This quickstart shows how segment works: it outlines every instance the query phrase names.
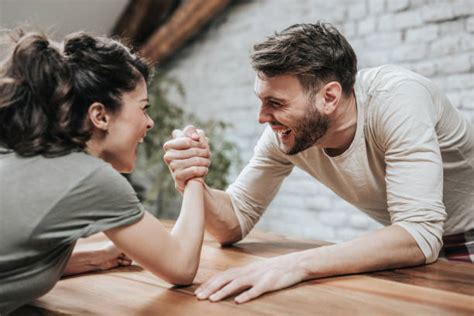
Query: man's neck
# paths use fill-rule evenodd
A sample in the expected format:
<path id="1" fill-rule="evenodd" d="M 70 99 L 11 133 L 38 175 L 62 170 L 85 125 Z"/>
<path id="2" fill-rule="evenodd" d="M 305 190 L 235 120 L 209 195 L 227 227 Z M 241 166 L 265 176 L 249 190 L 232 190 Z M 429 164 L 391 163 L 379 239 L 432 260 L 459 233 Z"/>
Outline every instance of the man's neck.
<path id="1" fill-rule="evenodd" d="M 356 99 L 353 92 L 349 97 L 344 97 L 340 102 L 330 119 L 330 125 L 328 131 L 325 136 L 321 139 L 322 141 L 318 147 L 322 147 L 328 155 L 333 156 L 339 155 L 346 151 L 350 146 L 355 136 L 357 125 L 357 110 Z"/>

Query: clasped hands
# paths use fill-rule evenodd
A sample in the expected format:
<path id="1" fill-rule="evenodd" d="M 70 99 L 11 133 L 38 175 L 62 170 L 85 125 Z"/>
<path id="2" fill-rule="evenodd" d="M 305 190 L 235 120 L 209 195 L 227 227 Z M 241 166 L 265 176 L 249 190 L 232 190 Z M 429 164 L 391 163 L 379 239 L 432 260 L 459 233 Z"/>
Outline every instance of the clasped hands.
<path id="1" fill-rule="evenodd" d="M 303 281 L 305 275 L 304 270 L 298 264 L 294 253 L 282 256 L 260 260 L 242 267 L 233 268 L 216 274 L 198 287 L 195 292 L 197 298 L 203 300 L 218 301 L 230 296 L 238 294 L 233 301 L 237 303 L 243 303 L 253 299 L 267 292 L 278 290 Z M 182 130 L 173 130 L 173 139 L 166 142 L 163 147 L 165 151 L 164 160 L 168 166 L 175 182 L 175 186 L 178 191 L 183 192 L 187 181 L 197 178 L 203 181 L 208 172 L 211 161 L 211 153 L 207 138 L 204 132 L 192 126 L 188 126 Z"/>

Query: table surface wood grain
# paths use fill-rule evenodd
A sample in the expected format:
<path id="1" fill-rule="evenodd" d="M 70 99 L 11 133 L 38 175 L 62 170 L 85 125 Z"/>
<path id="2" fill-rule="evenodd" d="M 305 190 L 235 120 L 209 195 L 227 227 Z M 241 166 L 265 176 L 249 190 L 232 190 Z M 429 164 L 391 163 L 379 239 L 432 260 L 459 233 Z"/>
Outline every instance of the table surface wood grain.
<path id="1" fill-rule="evenodd" d="M 31 314 L 50 315 L 86 314 L 105 315 L 233 315 L 425 315 L 474 315 L 474 264 L 442 261 L 424 266 L 356 275 L 325 278 L 302 283 L 287 289 L 267 294 L 253 301 L 239 305 L 234 303 L 232 297 L 220 302 L 198 301 L 193 294 L 198 285 L 217 272 L 233 267 L 239 266 L 264 258 L 325 245 L 328 242 L 300 240 L 258 231 L 254 231 L 241 242 L 231 247 L 223 248 L 206 234 L 199 269 L 193 285 L 188 287 L 174 287 L 136 265 L 100 272 L 65 278 L 58 282 L 51 292 L 35 301 L 32 305 L 23 309 Z M 85 241 L 91 246 L 104 240 L 96 237 Z M 172 222 L 165 222 L 166 227 L 171 227 Z"/>

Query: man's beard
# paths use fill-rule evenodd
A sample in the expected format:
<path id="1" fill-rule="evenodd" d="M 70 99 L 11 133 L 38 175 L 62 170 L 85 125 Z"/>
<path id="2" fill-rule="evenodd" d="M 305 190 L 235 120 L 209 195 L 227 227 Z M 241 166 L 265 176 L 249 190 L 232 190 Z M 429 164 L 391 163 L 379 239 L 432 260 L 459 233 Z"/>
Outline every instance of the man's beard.
<path id="1" fill-rule="evenodd" d="M 297 129 L 293 129 L 294 135 L 294 143 L 293 147 L 289 150 L 287 152 L 288 155 L 294 155 L 300 152 L 305 150 L 315 144 L 319 139 L 325 135 L 329 126 L 329 120 L 327 116 L 323 115 L 319 112 L 314 104 L 312 106 L 310 105 L 303 118 L 299 124 L 295 124 L 299 127 Z"/>

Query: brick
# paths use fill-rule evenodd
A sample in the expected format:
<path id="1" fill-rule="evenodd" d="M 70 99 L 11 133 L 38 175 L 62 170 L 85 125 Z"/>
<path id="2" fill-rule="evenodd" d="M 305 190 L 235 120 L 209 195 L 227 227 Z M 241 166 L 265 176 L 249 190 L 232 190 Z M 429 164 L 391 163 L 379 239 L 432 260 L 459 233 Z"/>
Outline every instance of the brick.
<path id="1" fill-rule="evenodd" d="M 423 23 L 422 15 L 420 10 L 416 10 L 412 11 L 408 11 L 397 13 L 395 14 L 394 19 L 395 28 L 398 29 L 402 29 L 411 28 L 419 26 L 421 26 Z"/>
<path id="2" fill-rule="evenodd" d="M 446 76 L 433 78 L 433 80 L 438 86 L 443 87 L 444 90 L 450 90 L 448 91 L 457 90 L 468 90 L 474 88 L 474 73 L 465 73 L 463 74 L 454 74 Z"/>
<path id="3" fill-rule="evenodd" d="M 423 6 L 429 1 L 425 0 L 411 0 L 410 3 L 410 7 L 411 9 L 415 9 Z"/>
<path id="4" fill-rule="evenodd" d="M 465 27 L 465 19 L 460 19 L 453 21 L 449 21 L 443 22 L 438 24 L 440 36 L 450 35 L 457 34 L 464 31 Z"/>
<path id="5" fill-rule="evenodd" d="M 418 28 L 410 29 L 407 30 L 405 36 L 405 41 L 409 43 L 416 42 L 429 42 L 437 38 L 438 36 L 438 29 L 439 29 L 438 25 L 432 24 L 428 25 L 426 25 Z"/>
<path id="6" fill-rule="evenodd" d="M 458 16 L 464 16 L 473 15 L 474 13 L 474 4 L 472 0 L 458 0 L 453 3 L 453 10 L 455 15 Z"/>
<path id="7" fill-rule="evenodd" d="M 306 197 L 305 200 L 306 205 L 309 210 L 320 210 L 322 209 L 327 210 L 331 209 L 332 205 L 332 201 L 331 197 L 317 194 L 319 195 L 314 195 Z"/>
<path id="8" fill-rule="evenodd" d="M 344 23 L 341 30 L 340 30 L 343 35 L 347 38 L 355 37 L 357 34 L 357 26 L 356 22 L 348 22 Z"/>
<path id="9" fill-rule="evenodd" d="M 343 210 L 333 210 L 330 212 L 325 216 L 321 216 L 321 220 L 322 224 L 338 226 L 337 227 L 343 226 L 347 224 L 348 212 Z"/>
<path id="10" fill-rule="evenodd" d="M 427 77 L 431 77 L 436 74 L 437 66 L 436 68 L 436 63 L 430 60 L 424 60 L 426 61 L 421 61 L 411 64 L 410 69 L 415 72 L 419 74 Z"/>
<path id="11" fill-rule="evenodd" d="M 391 55 L 393 60 L 398 61 L 410 61 L 419 60 L 423 59 L 426 55 L 427 51 L 427 45 L 423 43 L 418 44 L 404 45 L 396 47 L 393 51 L 392 55 Z"/>
<path id="12" fill-rule="evenodd" d="M 373 17 L 369 17 L 358 22 L 357 33 L 361 36 L 369 34 L 375 32 L 377 20 Z"/>
<path id="13" fill-rule="evenodd" d="M 459 51 L 460 49 L 460 41 L 459 37 L 455 36 L 446 36 L 441 38 L 437 39 L 431 43 L 430 48 L 430 52 L 432 56 L 439 56 L 453 54 Z"/>
<path id="14" fill-rule="evenodd" d="M 461 104 L 460 108 L 463 109 L 474 110 L 474 90 L 469 90 L 471 91 L 466 91 L 461 93 Z"/>
<path id="15" fill-rule="evenodd" d="M 367 14 L 368 12 L 367 8 L 366 3 L 361 1 L 349 6 L 347 10 L 347 15 L 350 21 L 351 20 L 358 20 L 364 18 Z"/>
<path id="16" fill-rule="evenodd" d="M 379 31 L 386 32 L 390 32 L 395 30 L 395 15 L 393 14 L 384 14 L 377 17 L 377 26 Z"/>
<path id="17" fill-rule="evenodd" d="M 443 74 L 449 74 L 467 72 L 471 70 L 471 54 L 463 54 L 461 55 L 456 55 L 440 58 L 434 61 L 437 65 L 438 73 Z"/>
<path id="18" fill-rule="evenodd" d="M 474 34 L 462 34 L 460 35 L 459 44 L 459 50 L 460 52 L 469 51 L 474 51 Z"/>
<path id="19" fill-rule="evenodd" d="M 452 5 L 447 3 L 440 3 L 436 4 L 432 4 L 422 8 L 422 17 L 425 22 L 438 22 L 452 19 L 456 17 Z"/>
<path id="20" fill-rule="evenodd" d="M 367 229 L 374 225 L 374 220 L 373 220 L 365 214 L 361 212 L 354 212 L 354 214 L 350 215 L 349 218 L 349 222 L 350 226 L 351 226 L 358 229 Z"/>
<path id="21" fill-rule="evenodd" d="M 410 1 L 408 0 L 388 0 L 386 4 L 387 8 L 387 10 L 391 12 L 395 12 L 402 11 L 408 9 L 410 5 Z"/>
<path id="22" fill-rule="evenodd" d="M 357 54 L 360 68 L 363 68 L 377 66 L 389 63 L 391 62 L 391 58 L 390 54 L 391 50 L 387 49 L 369 49 L 371 50 L 366 50 Z"/>
<path id="23" fill-rule="evenodd" d="M 466 30 L 470 32 L 474 32 L 474 16 L 469 17 L 466 21 Z"/>
<path id="24" fill-rule="evenodd" d="M 369 13 L 372 15 L 378 14 L 383 12 L 385 8 L 385 1 L 383 0 L 369 0 L 368 3 Z"/>
<path id="25" fill-rule="evenodd" d="M 393 47 L 398 45 L 402 43 L 402 36 L 401 32 L 392 32 L 388 33 L 380 33 L 368 35 L 365 39 L 365 44 L 372 48 L 380 48 Z"/>
<path id="26" fill-rule="evenodd" d="M 430 50 L 433 56 L 439 56 L 452 54 L 465 52 L 474 50 L 474 34 L 469 34 L 466 33 L 455 36 L 452 34 L 435 40 L 431 43 Z"/>

